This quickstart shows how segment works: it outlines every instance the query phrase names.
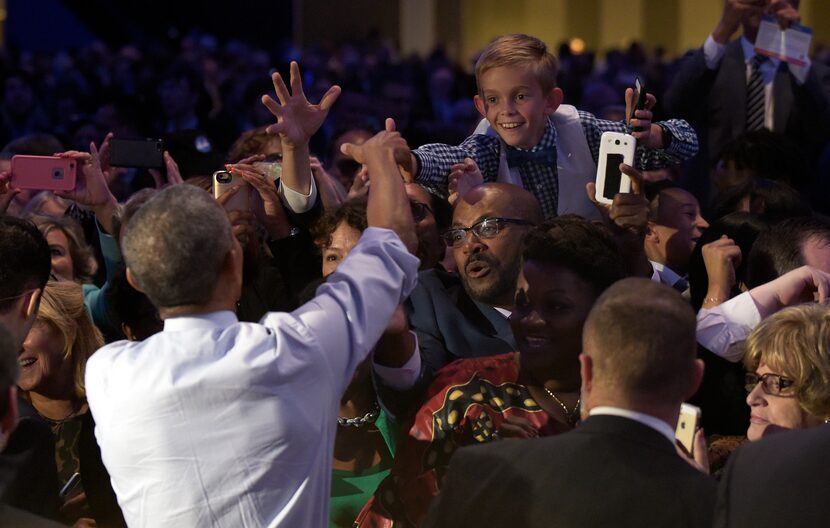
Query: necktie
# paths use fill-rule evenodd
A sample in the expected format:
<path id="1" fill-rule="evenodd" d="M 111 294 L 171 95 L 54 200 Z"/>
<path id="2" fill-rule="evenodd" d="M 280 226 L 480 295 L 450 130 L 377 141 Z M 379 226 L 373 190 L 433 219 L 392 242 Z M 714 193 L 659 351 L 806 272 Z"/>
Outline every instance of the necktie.
<path id="1" fill-rule="evenodd" d="M 507 161 L 509 167 L 515 167 L 523 165 L 529 162 L 535 162 L 551 166 L 556 164 L 556 151 L 554 147 L 550 147 L 533 151 L 528 151 L 511 148 L 507 148 Z"/>
<path id="2" fill-rule="evenodd" d="M 675 290 L 682 294 L 683 293 L 688 289 L 689 285 L 687 280 L 683 278 L 679 278 L 672 286 Z"/>
<path id="3" fill-rule="evenodd" d="M 750 61 L 750 65 L 751 73 L 747 84 L 746 127 L 747 132 L 762 129 L 765 124 L 765 88 L 763 79 L 760 70 L 761 64 L 768 59 L 761 55 L 756 54 Z"/>

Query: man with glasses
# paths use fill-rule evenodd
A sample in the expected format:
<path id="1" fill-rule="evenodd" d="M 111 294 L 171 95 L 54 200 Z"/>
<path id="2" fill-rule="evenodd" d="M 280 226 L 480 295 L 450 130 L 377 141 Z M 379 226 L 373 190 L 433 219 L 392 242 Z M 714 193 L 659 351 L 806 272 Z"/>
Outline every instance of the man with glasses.
<path id="1" fill-rule="evenodd" d="M 517 186 L 504 183 L 486 183 L 475 188 L 460 198 L 453 213 L 452 227 L 443 234 L 444 241 L 451 249 L 458 274 L 432 270 L 420 272 L 418 284 L 407 302 L 410 327 L 417 334 L 422 363 L 420 380 L 413 389 L 400 393 L 387 389 L 380 383 L 381 398 L 389 410 L 399 415 L 408 413 L 437 370 L 457 359 L 501 354 L 516 350 L 516 345 L 508 322 L 521 264 L 522 238 L 533 225 L 541 222 L 543 217 L 538 201 L 531 193 Z"/>

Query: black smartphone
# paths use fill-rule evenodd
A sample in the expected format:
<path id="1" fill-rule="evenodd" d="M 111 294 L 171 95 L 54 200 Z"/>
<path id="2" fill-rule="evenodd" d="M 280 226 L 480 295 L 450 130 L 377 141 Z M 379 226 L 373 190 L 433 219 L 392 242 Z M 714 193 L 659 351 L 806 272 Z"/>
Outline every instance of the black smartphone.
<path id="1" fill-rule="evenodd" d="M 635 77 L 634 89 L 635 104 L 629 117 L 629 120 L 635 117 L 635 111 L 644 109 L 646 104 L 646 93 L 645 86 L 642 82 L 639 77 Z M 633 132 L 638 132 L 643 131 L 643 127 L 633 127 Z"/>
<path id="2" fill-rule="evenodd" d="M 147 168 L 161 169 L 164 165 L 163 153 L 164 151 L 164 142 L 160 139 L 151 139 L 112 139 L 110 143 L 110 164 L 114 166 L 124 167 Z"/>

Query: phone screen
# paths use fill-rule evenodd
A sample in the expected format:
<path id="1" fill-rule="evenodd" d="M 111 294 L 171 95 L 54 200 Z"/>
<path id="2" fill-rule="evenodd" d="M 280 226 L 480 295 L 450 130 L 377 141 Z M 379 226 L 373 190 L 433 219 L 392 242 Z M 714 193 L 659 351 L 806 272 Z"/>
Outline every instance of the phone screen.
<path id="1" fill-rule="evenodd" d="M 605 168 L 605 177 L 603 193 L 603 197 L 610 200 L 613 200 L 614 196 L 620 192 L 621 180 L 622 176 L 618 166 L 624 161 L 624 156 L 621 154 L 607 154 Z"/>

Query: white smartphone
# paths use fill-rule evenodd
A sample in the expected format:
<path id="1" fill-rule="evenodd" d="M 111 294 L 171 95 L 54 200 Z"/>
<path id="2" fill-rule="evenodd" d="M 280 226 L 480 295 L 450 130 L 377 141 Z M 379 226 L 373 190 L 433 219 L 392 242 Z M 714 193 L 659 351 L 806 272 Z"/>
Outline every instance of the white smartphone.
<path id="1" fill-rule="evenodd" d="M 684 447 L 690 455 L 693 454 L 694 440 L 694 436 L 700 422 L 701 414 L 701 408 L 690 404 L 682 403 L 675 434 L 677 439 Z"/>
<path id="2" fill-rule="evenodd" d="M 636 139 L 628 134 L 613 132 L 604 132 L 601 137 L 601 141 L 598 160 L 596 180 L 596 193 L 595 197 L 598 202 L 606 204 L 611 204 L 615 195 L 619 193 L 630 193 L 631 185 L 630 178 L 619 170 L 619 166 L 622 162 L 633 167 L 636 147 Z"/>
<path id="3" fill-rule="evenodd" d="M 213 190 L 214 198 L 218 198 L 235 186 L 241 185 L 240 190 L 224 204 L 224 208 L 228 211 L 240 210 L 243 211 L 250 209 L 249 199 L 250 191 L 250 185 L 241 178 L 226 170 L 220 170 L 213 173 Z"/>

